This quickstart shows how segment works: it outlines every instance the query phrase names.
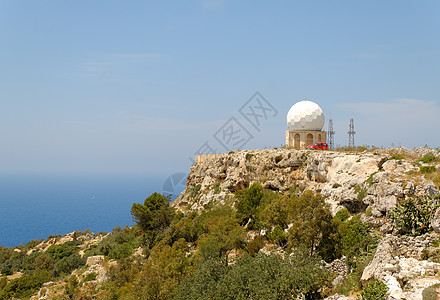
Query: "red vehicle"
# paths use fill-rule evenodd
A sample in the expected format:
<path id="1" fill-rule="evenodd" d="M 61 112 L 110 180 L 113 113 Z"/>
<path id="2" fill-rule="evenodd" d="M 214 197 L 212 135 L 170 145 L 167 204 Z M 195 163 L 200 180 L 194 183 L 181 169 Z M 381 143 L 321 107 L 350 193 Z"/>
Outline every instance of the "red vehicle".
<path id="1" fill-rule="evenodd" d="M 307 145 L 307 149 L 324 150 L 328 150 L 328 144 L 326 143 L 319 142 L 317 143 L 312 144 L 308 146 Z"/>

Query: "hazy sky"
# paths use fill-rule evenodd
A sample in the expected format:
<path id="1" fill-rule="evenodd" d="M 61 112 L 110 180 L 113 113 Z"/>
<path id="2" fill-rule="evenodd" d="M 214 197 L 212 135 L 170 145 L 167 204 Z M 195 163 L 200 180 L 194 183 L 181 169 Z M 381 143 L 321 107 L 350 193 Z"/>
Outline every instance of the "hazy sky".
<path id="1" fill-rule="evenodd" d="M 346 145 L 349 117 L 355 117 L 356 145 L 440 146 L 440 1 L 378 1 L 154 1 L 48 1 L 0 0 L 0 173 L 40 172 L 51 173 L 149 173 L 166 174 L 189 171 L 190 158 L 207 142 L 219 152 L 227 151 L 215 137 L 231 117 L 238 121 L 250 137 L 243 147 L 249 149 L 281 146 L 285 142 L 286 113 L 293 104 L 306 98 L 318 103 L 323 109 L 327 120 L 333 117 L 336 144 Z M 256 129 L 238 111 L 257 90 L 273 107 Z"/>

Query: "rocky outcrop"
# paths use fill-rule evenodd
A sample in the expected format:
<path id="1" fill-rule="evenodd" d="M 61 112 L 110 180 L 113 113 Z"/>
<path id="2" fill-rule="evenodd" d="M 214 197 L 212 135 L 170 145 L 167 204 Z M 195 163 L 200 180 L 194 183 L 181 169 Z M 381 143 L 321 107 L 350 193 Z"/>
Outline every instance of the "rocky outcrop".
<path id="1" fill-rule="evenodd" d="M 295 184 L 305 189 L 309 189 L 322 194 L 330 205 L 333 214 L 344 207 L 355 213 L 365 211 L 367 207 L 371 208 L 372 215 L 377 218 L 387 215 L 389 211 L 397 206 L 398 202 L 407 197 L 412 197 L 418 195 L 438 193 L 438 188 L 429 181 L 425 180 L 423 176 L 417 173 L 419 169 L 411 161 L 403 159 L 392 159 L 396 153 L 403 153 L 410 158 L 418 158 L 430 151 L 438 155 L 434 150 L 424 148 L 412 150 L 400 148 L 390 153 L 385 150 L 367 151 L 360 153 L 353 153 L 330 151 L 319 151 L 284 149 L 274 149 L 231 152 L 216 156 L 215 159 L 207 160 L 194 164 L 187 179 L 187 188 L 172 204 L 182 210 L 200 210 L 210 203 L 223 203 L 237 191 L 250 186 L 253 182 L 258 182 L 265 188 L 283 192 L 287 191 Z"/>
<path id="2" fill-rule="evenodd" d="M 422 259 L 423 250 L 430 246 L 433 241 L 438 239 L 440 235 L 437 232 L 416 237 L 387 235 L 380 243 L 373 259 L 364 270 L 361 279 L 363 284 L 374 278 L 381 280 L 386 284 L 389 290 L 388 293 L 390 299 L 422 299 L 421 296 L 423 289 L 429 286 L 440 282 L 440 277 L 436 276 L 440 273 L 440 264 L 430 261 Z M 405 286 L 405 291 L 402 287 Z"/>

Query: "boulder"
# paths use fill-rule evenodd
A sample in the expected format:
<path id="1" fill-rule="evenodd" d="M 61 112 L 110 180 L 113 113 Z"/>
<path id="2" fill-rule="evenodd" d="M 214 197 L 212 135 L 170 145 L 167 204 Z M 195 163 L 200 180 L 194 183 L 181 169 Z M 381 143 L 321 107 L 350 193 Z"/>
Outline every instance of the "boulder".
<path id="1" fill-rule="evenodd" d="M 103 255 L 97 255 L 95 256 L 91 256 L 87 258 L 87 263 L 86 261 L 87 266 L 91 267 L 91 266 L 95 265 L 102 264 L 104 263 L 105 259 Z"/>
<path id="2" fill-rule="evenodd" d="M 440 206 L 436 211 L 432 220 L 431 221 L 431 226 L 435 232 L 440 233 Z"/>

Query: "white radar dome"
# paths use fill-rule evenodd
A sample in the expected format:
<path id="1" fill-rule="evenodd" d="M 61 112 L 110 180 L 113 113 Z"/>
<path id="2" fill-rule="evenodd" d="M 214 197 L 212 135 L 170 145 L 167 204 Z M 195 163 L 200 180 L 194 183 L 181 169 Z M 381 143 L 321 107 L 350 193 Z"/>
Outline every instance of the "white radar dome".
<path id="1" fill-rule="evenodd" d="M 324 125 L 325 121 L 324 113 L 323 112 L 319 105 L 311 101 L 304 100 L 306 101 L 301 101 L 293 105 L 290 109 L 287 115 L 287 123 L 289 131 L 321 131 Z"/>

